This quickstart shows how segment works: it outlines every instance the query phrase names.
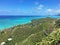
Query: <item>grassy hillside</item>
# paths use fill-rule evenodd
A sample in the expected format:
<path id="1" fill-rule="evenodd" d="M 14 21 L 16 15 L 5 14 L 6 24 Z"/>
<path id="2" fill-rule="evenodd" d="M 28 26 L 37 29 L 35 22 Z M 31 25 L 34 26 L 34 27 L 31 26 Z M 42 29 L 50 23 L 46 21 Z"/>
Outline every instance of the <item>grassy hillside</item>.
<path id="1" fill-rule="evenodd" d="M 5 45 L 55 45 L 60 43 L 58 43 L 59 42 L 60 36 L 59 36 L 60 35 L 60 20 L 59 19 L 52 19 L 52 18 L 49 18 L 47 17 L 47 18 L 42 18 L 42 19 L 35 19 L 31 21 L 31 23 L 25 24 L 24 25 L 18 25 L 8 29 L 5 29 L 6 30 L 0 31 L 0 45 L 2 42 L 5 42 Z M 12 38 L 12 40 L 11 41 L 8 40 L 9 38 Z M 55 44 L 55 43 L 57 43 Z M 58 36 L 59 36 L 59 37 Z"/>

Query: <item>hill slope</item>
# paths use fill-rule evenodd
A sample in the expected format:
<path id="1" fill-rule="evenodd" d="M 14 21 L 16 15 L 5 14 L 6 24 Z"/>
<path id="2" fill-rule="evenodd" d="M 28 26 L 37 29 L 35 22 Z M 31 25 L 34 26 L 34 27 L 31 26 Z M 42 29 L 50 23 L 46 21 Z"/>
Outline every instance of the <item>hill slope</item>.
<path id="1" fill-rule="evenodd" d="M 55 31 L 57 32 L 56 30 L 57 30 L 58 28 L 56 28 L 56 25 L 57 25 L 57 27 L 59 26 L 57 24 L 59 24 L 58 20 L 56 23 L 55 22 L 57 19 L 52 19 L 52 18 L 42 18 L 42 19 L 35 19 L 31 21 L 31 23 L 25 24 L 24 25 L 17 25 L 18 26 L 12 27 L 13 28 L 5 29 L 6 30 L 0 31 L 0 45 L 2 42 L 5 42 L 5 45 L 43 45 L 44 42 L 47 41 L 49 38 L 46 37 L 49 37 L 52 34 L 54 36 L 55 33 L 52 32 Z M 8 40 L 10 37 L 12 40 L 11 41 Z M 47 40 L 45 40 L 47 38 Z M 45 43 L 44 45 L 46 45 Z M 58 22 L 58 23 L 57 23 Z M 59 31 L 59 30 L 58 30 Z M 53 33 L 53 34 L 52 33 Z M 57 35 L 56 35 L 57 36 Z M 54 38 L 54 37 L 53 38 Z M 58 38 L 59 39 L 59 38 Z M 46 42 L 47 43 L 47 42 Z M 42 44 L 41 43 L 42 43 Z"/>

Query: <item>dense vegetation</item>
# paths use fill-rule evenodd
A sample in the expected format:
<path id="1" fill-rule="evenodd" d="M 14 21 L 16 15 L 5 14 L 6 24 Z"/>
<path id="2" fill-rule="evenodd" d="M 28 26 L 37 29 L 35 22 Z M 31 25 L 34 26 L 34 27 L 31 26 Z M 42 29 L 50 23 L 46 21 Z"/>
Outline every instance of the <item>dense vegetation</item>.
<path id="1" fill-rule="evenodd" d="M 36 19 L 32 20 L 31 23 L 20 25 L 15 26 L 11 28 L 3 30 L 4 31 L 0 31 L 0 45 L 1 45 L 2 42 L 6 42 L 5 43 L 4 45 L 60 45 L 60 19 L 55 19 L 47 17 L 48 18 Z M 8 39 L 11 38 L 13 39 L 9 41 Z"/>

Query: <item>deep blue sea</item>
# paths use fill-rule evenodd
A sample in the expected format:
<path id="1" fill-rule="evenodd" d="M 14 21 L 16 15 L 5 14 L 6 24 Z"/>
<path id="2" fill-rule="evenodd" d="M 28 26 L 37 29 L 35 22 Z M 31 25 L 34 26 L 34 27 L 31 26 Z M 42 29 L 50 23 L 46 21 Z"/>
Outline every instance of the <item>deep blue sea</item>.
<path id="1" fill-rule="evenodd" d="M 0 30 L 1 30 L 15 26 L 21 24 L 19 25 L 24 24 L 32 22 L 31 21 L 31 20 L 39 18 L 44 18 L 48 17 L 55 18 L 60 18 L 60 16 L 0 16 Z"/>

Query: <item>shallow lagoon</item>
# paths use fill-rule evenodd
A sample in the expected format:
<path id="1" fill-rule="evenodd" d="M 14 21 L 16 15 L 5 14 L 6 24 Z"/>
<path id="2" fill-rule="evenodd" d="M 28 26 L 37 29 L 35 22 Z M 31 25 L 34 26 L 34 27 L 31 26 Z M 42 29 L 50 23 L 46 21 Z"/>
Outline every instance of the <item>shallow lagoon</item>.
<path id="1" fill-rule="evenodd" d="M 60 18 L 60 16 L 0 16 L 0 30 L 8 28 L 21 24 L 25 24 L 31 22 L 32 19 L 43 18 L 49 17 L 54 18 Z"/>

